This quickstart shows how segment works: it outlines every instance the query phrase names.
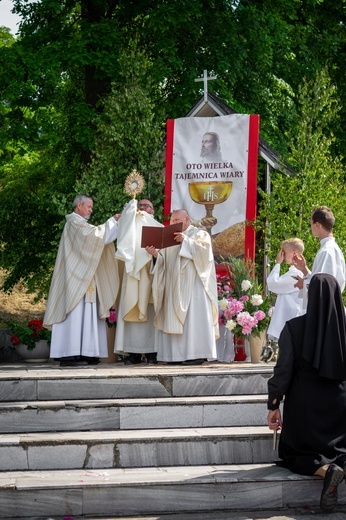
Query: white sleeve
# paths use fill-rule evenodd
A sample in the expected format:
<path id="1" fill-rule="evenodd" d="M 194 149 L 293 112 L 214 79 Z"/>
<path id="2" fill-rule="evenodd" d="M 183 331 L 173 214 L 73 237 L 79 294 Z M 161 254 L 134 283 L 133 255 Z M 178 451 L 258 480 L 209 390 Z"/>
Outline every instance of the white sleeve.
<path id="1" fill-rule="evenodd" d="M 105 244 L 108 244 L 116 240 L 118 235 L 118 223 L 113 216 L 105 223 L 106 230 L 105 235 Z"/>
<path id="2" fill-rule="evenodd" d="M 267 286 L 270 291 L 276 294 L 286 294 L 293 293 L 299 290 L 294 286 L 298 281 L 292 276 L 303 276 L 301 272 L 296 269 L 297 268 L 292 267 L 285 274 L 280 276 L 280 264 L 276 264 L 271 272 L 268 277 L 267 282 Z"/>

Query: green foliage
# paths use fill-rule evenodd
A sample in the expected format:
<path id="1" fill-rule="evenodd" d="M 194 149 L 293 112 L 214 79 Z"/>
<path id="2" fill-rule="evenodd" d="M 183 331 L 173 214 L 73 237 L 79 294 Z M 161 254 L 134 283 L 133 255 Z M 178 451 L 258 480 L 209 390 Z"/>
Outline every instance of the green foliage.
<path id="1" fill-rule="evenodd" d="M 95 120 L 96 132 L 96 139 L 90 164 L 85 169 L 80 180 L 76 184 L 76 192 L 87 193 L 93 197 L 95 204 L 94 221 L 100 221 L 121 210 L 130 197 L 123 190 L 126 177 L 134 168 L 145 177 L 146 185 L 146 197 L 151 199 L 158 214 L 162 211 L 162 193 L 163 189 L 162 178 L 163 159 L 162 155 L 164 138 L 164 129 L 162 125 L 162 115 L 156 108 L 152 96 L 155 87 L 152 83 L 150 75 L 153 64 L 143 53 L 138 50 L 136 41 L 130 41 L 127 48 L 123 51 L 119 57 L 121 76 L 113 85 L 112 91 L 105 100 L 103 111 Z"/>
<path id="2" fill-rule="evenodd" d="M 244 280 L 251 281 L 254 275 L 254 264 L 250 261 L 244 261 L 244 259 L 231 256 L 223 260 L 222 264 L 226 266 L 228 270 L 231 282 L 231 284 L 237 298 L 241 297 L 245 290 L 241 287 Z"/>
<path id="3" fill-rule="evenodd" d="M 15 39 L 12 35 L 9 29 L 3 26 L 0 26 L 0 47 L 9 47 L 15 40 Z"/>
<path id="4" fill-rule="evenodd" d="M 325 205 L 331 208 L 336 218 L 335 236 L 341 248 L 346 249 L 346 232 L 344 224 L 346 220 L 345 187 L 341 159 L 333 157 L 331 150 L 334 138 L 329 129 L 330 122 L 338 117 L 338 106 L 335 87 L 331 83 L 327 70 L 323 68 L 312 81 L 304 81 L 298 92 L 298 123 L 287 136 L 291 154 L 289 160 L 298 173 L 290 176 L 283 172 L 275 172 L 272 176 L 272 194 L 261 192 L 262 204 L 260 213 L 262 221 L 257 221 L 257 228 L 266 233 L 270 245 L 267 253 L 273 262 L 283 240 L 297 236 L 304 241 L 306 262 L 311 266 L 319 245 L 316 239 L 310 234 L 310 213 L 316 206 Z"/>
<path id="5" fill-rule="evenodd" d="M 13 0 L 14 11 L 22 17 L 19 38 L 13 38 L 6 28 L 0 28 L 0 186 L 0 264 L 8 270 L 5 287 L 9 289 L 19 279 L 45 293 L 66 213 L 70 211 L 75 192 L 82 189 L 91 193 L 95 200 L 95 224 L 121 208 L 127 197 L 123 190 L 124 180 L 134 167 L 143 174 L 147 182 L 147 193 L 159 214 L 162 206 L 162 154 L 164 143 L 164 123 L 167 118 L 181 117 L 189 111 L 201 94 L 201 84 L 194 81 L 206 69 L 218 79 L 209 84 L 209 90 L 241 112 L 261 114 L 261 134 L 297 168 L 298 174 L 293 180 L 280 173 L 273 173 L 273 193 L 278 198 L 274 202 L 263 194 L 263 219 L 271 215 L 273 258 L 280 240 L 297 233 L 304 239 L 312 257 L 317 245 L 309 235 L 308 218 L 311 208 L 320 203 L 330 204 L 337 217 L 336 236 L 341 246 L 346 245 L 342 231 L 343 159 L 339 152 L 346 151 L 346 135 L 342 123 L 346 108 L 344 53 L 346 39 L 343 0 L 305 2 L 281 0 L 143 0 L 139 2 L 100 0 L 41 0 L 37 2 Z M 297 94 L 301 78 L 305 76 L 313 91 L 315 74 L 327 63 L 340 100 L 340 119 L 326 115 L 330 107 L 320 105 L 320 112 L 312 105 L 301 111 L 303 93 Z M 318 139 L 318 127 L 309 125 L 309 111 L 316 121 L 323 120 L 323 138 Z M 316 94 L 317 107 L 323 91 Z M 305 139 L 309 127 L 314 134 Z M 329 156 L 324 160 L 323 149 L 328 150 Z M 257 225 L 265 230 L 264 220 Z M 313 140 L 316 135 L 319 149 Z"/>

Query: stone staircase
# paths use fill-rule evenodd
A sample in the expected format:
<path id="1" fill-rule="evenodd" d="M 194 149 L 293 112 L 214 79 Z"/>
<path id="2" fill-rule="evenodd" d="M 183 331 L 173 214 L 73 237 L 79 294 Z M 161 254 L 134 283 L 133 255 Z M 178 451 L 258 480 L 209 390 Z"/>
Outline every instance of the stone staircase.
<path id="1" fill-rule="evenodd" d="M 66 516 L 87 518 L 94 517 L 196 512 L 283 509 L 318 505 L 321 488 L 321 479 L 295 475 L 274 465 L 277 454 L 273 447 L 272 435 L 266 425 L 266 400 L 267 380 L 272 372 L 272 366 L 263 364 L 207 364 L 196 367 L 140 366 L 128 367 L 118 364 L 63 369 L 53 362 L 39 365 L 21 363 L 0 365 L 0 519 L 53 518 L 59 520 Z M 346 489 L 340 489 L 339 504 L 346 505 Z"/>

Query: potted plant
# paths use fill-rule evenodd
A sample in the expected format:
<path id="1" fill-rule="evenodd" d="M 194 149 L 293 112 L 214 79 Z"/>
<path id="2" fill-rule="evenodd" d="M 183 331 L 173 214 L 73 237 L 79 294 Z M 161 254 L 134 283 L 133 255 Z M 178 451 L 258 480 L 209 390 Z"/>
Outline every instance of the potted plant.
<path id="1" fill-rule="evenodd" d="M 43 327 L 43 320 L 32 320 L 25 324 L 15 321 L 9 321 L 7 324 L 11 334 L 10 339 L 12 344 L 20 355 L 26 360 L 45 361 L 49 358 L 49 349 L 51 337 L 51 331 Z"/>

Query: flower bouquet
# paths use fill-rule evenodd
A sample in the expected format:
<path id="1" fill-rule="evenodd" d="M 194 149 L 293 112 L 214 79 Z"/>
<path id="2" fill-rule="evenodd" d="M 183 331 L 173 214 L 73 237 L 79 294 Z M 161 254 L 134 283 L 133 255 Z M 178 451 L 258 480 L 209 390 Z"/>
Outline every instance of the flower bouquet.
<path id="1" fill-rule="evenodd" d="M 250 335 L 259 336 L 261 332 L 265 331 L 269 325 L 271 312 L 271 303 L 269 297 L 263 294 L 261 287 L 253 275 L 253 266 L 249 263 L 237 258 L 231 258 L 225 263 L 229 269 L 229 283 L 225 280 L 218 280 L 219 306 L 220 311 L 219 318 L 219 323 L 223 325 L 237 337 L 249 337 Z M 229 286 L 229 291 L 225 290 Z"/>
<path id="2" fill-rule="evenodd" d="M 32 350 L 36 347 L 36 343 L 41 340 L 46 340 L 48 345 L 50 344 L 51 336 L 51 331 L 43 327 L 43 320 L 30 320 L 27 324 L 23 324 L 17 321 L 9 321 L 7 325 L 12 335 L 11 335 L 10 339 L 13 346 L 17 346 L 21 344 L 26 345 L 28 350 Z"/>

